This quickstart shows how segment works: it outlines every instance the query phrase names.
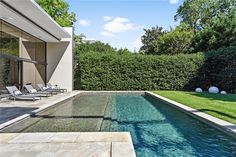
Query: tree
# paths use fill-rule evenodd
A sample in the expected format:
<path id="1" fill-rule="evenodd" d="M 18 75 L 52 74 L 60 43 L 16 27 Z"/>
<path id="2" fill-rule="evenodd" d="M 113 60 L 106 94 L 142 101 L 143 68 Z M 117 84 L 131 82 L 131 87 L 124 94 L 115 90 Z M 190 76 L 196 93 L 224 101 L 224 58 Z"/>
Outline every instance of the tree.
<path id="1" fill-rule="evenodd" d="M 143 45 L 140 49 L 140 51 L 145 53 L 146 54 L 157 54 L 158 50 L 158 43 L 157 43 L 159 38 L 164 34 L 167 32 L 163 31 L 163 28 L 161 27 L 155 26 L 157 27 L 153 27 L 150 29 L 144 29 L 145 33 L 142 37 L 141 39 L 143 44 Z"/>
<path id="2" fill-rule="evenodd" d="M 171 28 L 172 29 L 168 32 L 166 31 L 162 31 L 162 27 L 154 27 L 150 29 L 145 30 L 145 34 L 142 37 L 143 46 L 142 46 L 140 51 L 145 53 L 146 54 L 151 54 L 155 55 L 168 54 L 187 53 L 190 53 L 192 50 L 191 43 L 192 45 L 193 34 L 193 30 L 185 25 L 187 24 L 182 23 L 181 25 L 176 27 L 175 29 Z"/>
<path id="3" fill-rule="evenodd" d="M 192 28 L 193 28 L 195 32 L 202 30 L 208 25 L 211 23 L 213 18 L 219 18 L 226 15 L 226 16 L 230 14 L 235 11 L 236 5 L 236 0 L 185 0 L 183 4 L 178 8 L 177 13 L 175 16 L 175 20 L 181 19 L 180 20 L 180 21 L 187 24 Z"/>
<path id="4" fill-rule="evenodd" d="M 83 38 L 87 38 L 86 37 L 82 32 L 80 35 L 75 35 L 74 33 L 74 40 L 76 45 L 84 43 L 83 42 Z"/>
<path id="5" fill-rule="evenodd" d="M 231 46 L 236 44 L 236 16 L 235 18 L 236 13 L 229 16 L 229 15 L 219 18 L 212 19 L 212 21 L 211 25 L 206 26 L 205 29 L 198 33 L 196 35 L 194 39 L 194 46 L 197 52 L 198 51 L 206 51 L 214 49 L 218 49 L 218 48 Z"/>
<path id="6" fill-rule="evenodd" d="M 82 53 L 96 52 L 103 53 L 115 53 L 116 51 L 117 50 L 109 45 L 110 44 L 99 42 L 101 41 L 97 41 L 95 42 L 91 42 L 93 43 L 87 42 L 83 43 L 83 42 L 80 44 L 76 44 L 75 53 L 76 55 L 80 55 L 78 54 Z"/>
<path id="7" fill-rule="evenodd" d="M 37 3 L 53 18 L 60 26 L 65 27 L 69 27 L 73 26 L 74 22 L 76 22 L 76 16 L 74 12 L 69 13 L 69 5 L 66 1 L 62 0 L 36 0 Z"/>
<path id="8" fill-rule="evenodd" d="M 120 54 L 129 54 L 133 53 L 126 48 L 122 48 L 118 50 L 117 53 Z"/>
<path id="9" fill-rule="evenodd" d="M 192 46 L 191 46 L 194 33 L 193 34 L 193 30 L 188 28 L 186 24 L 181 24 L 181 25 L 176 27 L 175 29 L 171 29 L 171 31 L 165 34 L 159 38 L 158 42 L 159 48 L 157 52 L 159 52 L 156 54 L 170 54 L 187 53 L 191 53 L 193 50 Z"/>

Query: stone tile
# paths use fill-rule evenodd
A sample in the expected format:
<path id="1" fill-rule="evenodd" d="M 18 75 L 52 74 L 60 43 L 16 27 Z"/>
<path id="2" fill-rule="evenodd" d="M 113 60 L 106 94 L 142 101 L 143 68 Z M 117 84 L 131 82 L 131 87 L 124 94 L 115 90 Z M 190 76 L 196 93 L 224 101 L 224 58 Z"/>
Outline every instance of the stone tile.
<path id="1" fill-rule="evenodd" d="M 50 142 L 50 140 L 53 136 L 53 133 L 23 133 L 9 141 L 9 143 L 37 143 L 42 142 L 40 143 Z"/>
<path id="2" fill-rule="evenodd" d="M 23 151 L 18 152 L 14 151 L 2 151 L 4 152 L 0 152 L 0 156 L 3 157 L 39 157 L 37 156 L 41 153 L 40 152 L 36 152 L 28 151 L 27 152 Z"/>
<path id="3" fill-rule="evenodd" d="M 132 144 L 127 142 L 112 142 L 112 157 L 134 157 L 136 156 L 133 148 Z"/>
<path id="4" fill-rule="evenodd" d="M 130 139 L 130 134 L 127 132 L 84 132 L 80 134 L 76 140 L 76 142 L 108 142 L 106 141 L 115 142 L 129 142 L 131 138 Z"/>
<path id="5" fill-rule="evenodd" d="M 123 156 L 135 157 L 134 151 L 131 139 L 130 133 L 126 132 L 106 132 L 108 133 L 102 132 L 81 132 L 83 133 L 78 132 L 70 133 L 33 133 L 11 134 L 0 134 L 5 140 L 3 140 L 9 143 L 0 144 L 0 156 L 15 157 L 46 157 L 44 156 L 60 157 L 110 157 L 112 153 L 115 157 Z M 120 142 L 113 142 L 118 141 Z"/>
<path id="6" fill-rule="evenodd" d="M 62 148 L 64 148 L 59 150 L 61 151 L 56 152 L 56 156 L 60 157 L 64 157 L 67 156 L 67 152 L 68 153 L 72 155 L 67 157 L 69 157 L 73 156 L 78 157 L 110 157 L 111 151 L 111 143 L 109 142 L 86 142 L 84 143 L 67 143 L 62 145 Z"/>
<path id="7" fill-rule="evenodd" d="M 31 146 L 31 144 L 0 144 L 0 152 L 16 151 L 16 152 L 24 150 L 30 150 Z"/>
<path id="8" fill-rule="evenodd" d="M 5 134 L 0 134 L 0 145 L 2 143 L 6 143 L 10 140 L 19 135 L 18 133 L 3 133 Z"/>
<path id="9" fill-rule="evenodd" d="M 50 138 L 50 142 L 64 142 L 64 143 L 68 142 L 68 143 L 70 142 L 72 142 L 70 143 L 75 142 L 79 135 L 79 133 L 56 133 Z"/>
<path id="10" fill-rule="evenodd" d="M 61 144 L 62 143 L 31 143 L 27 144 L 31 146 L 30 147 L 29 150 L 32 151 L 37 151 L 42 152 L 40 151 L 49 152 L 55 152 L 61 149 L 62 149 Z M 21 145 L 20 143 L 19 145 Z"/>
<path id="11" fill-rule="evenodd" d="M 109 142 L 98 142 L 96 143 L 87 142 L 83 143 L 52 143 L 54 144 L 48 143 L 37 143 L 31 144 L 33 143 L 25 144 L 10 144 L 4 146 L 6 147 L 0 147 L 0 156 L 15 157 L 15 156 L 24 157 L 110 157 L 111 151 L 111 143 Z"/>

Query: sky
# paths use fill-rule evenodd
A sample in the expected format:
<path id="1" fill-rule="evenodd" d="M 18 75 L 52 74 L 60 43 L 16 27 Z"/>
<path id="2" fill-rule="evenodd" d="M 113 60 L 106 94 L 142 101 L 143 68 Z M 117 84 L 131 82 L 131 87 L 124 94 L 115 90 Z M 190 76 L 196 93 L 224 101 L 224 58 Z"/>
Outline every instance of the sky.
<path id="1" fill-rule="evenodd" d="M 75 34 L 79 35 L 79 34 L 83 33 L 87 39 L 92 39 L 101 41 L 105 43 L 108 43 L 112 46 L 118 48 L 127 48 L 132 51 L 138 51 L 141 45 L 141 37 L 144 33 L 143 29 L 147 29 L 153 27 L 157 25 L 162 27 L 167 31 L 170 27 L 175 27 L 179 23 L 174 21 L 174 16 L 176 13 L 177 9 L 183 2 L 183 0 L 66 0 L 70 6 L 70 10 L 76 13 L 77 18 L 77 22 L 74 24 L 75 28 Z"/>

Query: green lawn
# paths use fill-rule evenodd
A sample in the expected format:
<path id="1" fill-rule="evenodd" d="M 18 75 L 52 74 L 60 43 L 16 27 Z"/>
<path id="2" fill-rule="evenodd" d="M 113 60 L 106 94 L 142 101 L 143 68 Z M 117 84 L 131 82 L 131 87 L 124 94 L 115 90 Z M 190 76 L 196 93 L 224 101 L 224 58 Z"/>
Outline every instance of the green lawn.
<path id="1" fill-rule="evenodd" d="M 221 95 L 221 94 L 198 93 L 193 92 L 173 91 L 154 91 L 154 93 L 156 93 L 160 95 L 185 105 L 199 110 L 206 113 L 229 122 L 236 124 L 236 95 L 234 94 Z"/>

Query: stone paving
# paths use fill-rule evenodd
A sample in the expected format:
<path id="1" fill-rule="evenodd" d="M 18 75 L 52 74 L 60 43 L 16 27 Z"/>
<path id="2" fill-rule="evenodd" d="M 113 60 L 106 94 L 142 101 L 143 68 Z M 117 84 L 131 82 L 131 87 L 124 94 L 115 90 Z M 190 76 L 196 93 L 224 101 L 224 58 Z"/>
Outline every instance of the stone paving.
<path id="1" fill-rule="evenodd" d="M 24 133 L 4 134 L 0 134 L 0 156 L 3 157 L 49 157 L 96 157 L 135 157 L 135 154 L 131 138 L 130 133 L 124 132 L 98 132 L 82 133 L 76 132 L 78 133 Z"/>

